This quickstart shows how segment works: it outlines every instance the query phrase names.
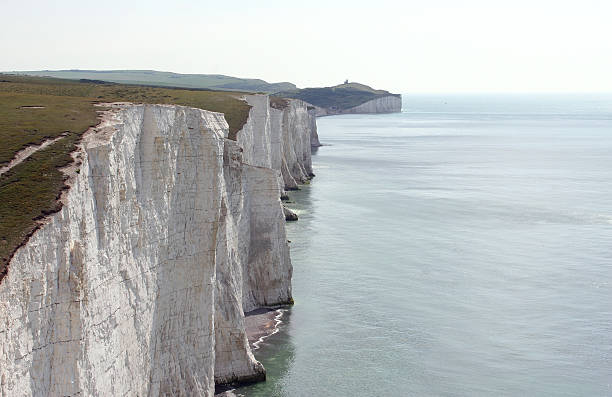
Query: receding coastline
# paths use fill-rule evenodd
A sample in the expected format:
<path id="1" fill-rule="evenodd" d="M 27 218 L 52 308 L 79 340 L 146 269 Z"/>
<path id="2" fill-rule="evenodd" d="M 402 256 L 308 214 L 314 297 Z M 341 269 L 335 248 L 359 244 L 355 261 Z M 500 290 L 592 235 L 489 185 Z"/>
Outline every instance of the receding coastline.
<path id="1" fill-rule="evenodd" d="M 43 215 L 20 214 L 27 236 L 13 249 L 6 262 L 4 279 L 0 280 L 0 316 L 9 318 L 15 310 L 5 305 L 9 300 L 39 320 L 23 324 L 18 317 L 11 317 L 12 327 L 0 329 L 5 349 L 0 357 L 7 390 L 26 394 L 31 386 L 41 390 L 62 390 L 63 394 L 110 387 L 116 392 L 125 387 L 160 392 L 165 385 L 206 395 L 212 386 L 265 379 L 265 370 L 251 355 L 263 340 L 278 331 L 284 305 L 292 304 L 290 261 L 283 223 L 291 214 L 279 201 L 288 191 L 297 189 L 313 177 L 310 152 L 319 145 L 313 106 L 296 99 L 275 100 L 266 95 L 150 87 L 13 76 L 1 76 L 0 97 L 7 101 L 6 114 L 12 117 L 16 108 L 24 121 L 35 120 L 41 124 L 30 131 L 38 134 L 33 143 L 24 143 L 29 152 L 14 151 L 10 161 L 20 152 L 23 158 L 0 176 L 4 208 L 34 210 Z M 155 343 L 170 344 L 184 336 L 183 331 L 164 336 L 162 324 L 177 321 L 167 310 L 215 325 L 214 332 L 196 343 L 193 350 L 203 362 L 194 368 L 186 351 L 177 358 L 206 382 L 194 387 L 170 372 L 124 378 L 125 372 L 137 373 L 132 359 L 114 367 L 114 383 L 107 384 L 95 368 L 131 339 L 128 350 Z M 24 187 L 43 189 L 46 181 L 18 173 L 25 166 L 34 174 L 43 154 L 63 162 L 51 164 L 59 193 L 41 197 L 42 210 L 3 194 Z M 82 106 L 84 114 L 93 116 L 93 127 L 66 133 L 62 118 L 73 121 L 69 108 L 59 112 L 53 103 L 69 99 Z M 193 261 L 197 256 L 191 253 L 182 268 L 168 267 L 182 251 L 191 252 L 206 241 L 217 241 L 214 257 Z M 97 375 L 88 384 L 57 384 L 66 372 L 77 378 L 86 365 Z M 37 335 L 28 346 L 36 351 L 24 361 L 15 359 L 19 341 Z M 192 283 L 202 278 L 213 280 L 213 301 Z M 97 331 L 98 324 L 115 322 L 124 337 Z M 166 230 L 183 230 L 189 241 L 168 236 L 167 244 L 160 240 Z M 189 300 L 181 298 L 169 306 L 167 298 L 179 290 L 191 291 Z M 154 355 L 150 366 L 172 366 L 173 359 Z M 98 346 L 109 351 L 100 357 L 85 346 Z M 163 321 L 151 319 L 146 307 L 154 307 Z M 47 123 L 41 115 L 59 116 L 57 126 Z M 188 301 L 204 301 L 192 315 Z M 23 120 L 15 124 L 17 132 L 29 131 Z M 58 343 L 54 337 L 66 342 L 62 350 L 48 348 Z M 141 325 L 153 327 L 153 334 L 137 331 Z M 173 105 L 173 101 L 190 101 L 191 106 Z M 69 330 L 62 328 L 67 318 L 73 319 Z M 120 257 L 108 253 L 121 251 L 130 255 Z M 204 205 L 212 205 L 204 211 L 190 212 Z M 164 251 L 150 250 L 160 243 Z M 159 382 L 145 383 L 153 375 Z M 48 143 L 37 151 L 33 145 Z M 206 219 L 207 212 L 220 218 Z M 175 223 L 186 216 L 192 221 Z M 106 112 L 101 125 L 99 111 Z M 101 293 L 97 285 L 109 285 Z M 211 367 L 211 346 L 215 352 Z M 131 314 L 135 321 L 124 322 Z M 59 353 L 63 362 L 54 362 Z M 202 160 L 207 165 L 198 172 Z M 21 193 L 29 201 L 34 197 Z M 201 108 L 218 109 L 218 113 Z M 149 294 L 159 288 L 157 296 Z"/>

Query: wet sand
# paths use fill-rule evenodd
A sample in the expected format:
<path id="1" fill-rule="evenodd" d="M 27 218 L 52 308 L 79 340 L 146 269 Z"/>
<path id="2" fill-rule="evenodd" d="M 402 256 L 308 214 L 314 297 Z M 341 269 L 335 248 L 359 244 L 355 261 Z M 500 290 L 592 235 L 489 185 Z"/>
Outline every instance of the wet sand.
<path id="1" fill-rule="evenodd" d="M 252 350 L 255 350 L 259 348 L 261 343 L 268 337 L 278 332 L 278 325 L 282 322 L 281 320 L 283 313 L 283 309 L 270 309 L 262 308 L 246 313 L 245 314 L 245 326 L 249 344 Z"/>

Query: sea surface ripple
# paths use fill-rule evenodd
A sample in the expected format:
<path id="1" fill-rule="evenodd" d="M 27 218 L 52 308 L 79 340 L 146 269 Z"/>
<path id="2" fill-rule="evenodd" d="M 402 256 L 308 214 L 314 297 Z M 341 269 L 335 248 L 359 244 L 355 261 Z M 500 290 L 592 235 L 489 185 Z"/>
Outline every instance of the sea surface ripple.
<path id="1" fill-rule="evenodd" d="M 405 96 L 402 114 L 337 116 L 318 119 L 319 134 L 324 144 L 313 157 L 316 179 L 291 196 L 301 220 L 287 226 L 292 253 L 295 306 L 284 317 L 280 332 L 264 342 L 256 354 L 268 370 L 268 382 L 237 390 L 248 396 L 612 396 L 612 96 L 600 95 L 453 95 Z"/>

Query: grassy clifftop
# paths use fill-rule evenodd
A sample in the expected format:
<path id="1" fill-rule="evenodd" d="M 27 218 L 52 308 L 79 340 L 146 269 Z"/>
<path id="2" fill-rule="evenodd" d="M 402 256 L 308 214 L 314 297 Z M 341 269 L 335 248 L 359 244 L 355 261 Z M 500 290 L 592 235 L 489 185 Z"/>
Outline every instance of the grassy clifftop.
<path id="1" fill-rule="evenodd" d="M 8 263 L 16 250 L 39 226 L 38 220 L 61 209 L 58 199 L 65 186 L 65 176 L 59 169 L 72 163 L 73 159 L 70 155 L 75 149 L 85 131 L 98 122 L 96 103 L 122 101 L 140 103 L 175 104 L 199 108 L 224 113 L 230 127 L 230 138 L 234 139 L 248 118 L 250 106 L 240 99 L 235 92 L 222 92 L 108 84 L 99 84 L 47 78 L 6 75 L 0 75 L 0 166 L 7 165 L 18 151 L 32 145 L 37 145 L 51 138 L 60 138 L 56 142 L 34 153 L 21 163 L 0 175 L 0 282 L 6 273 Z"/>
<path id="2" fill-rule="evenodd" d="M 112 70 L 108 71 L 86 70 L 62 70 L 52 71 L 44 70 L 42 71 L 27 71 L 14 73 L 36 76 L 44 76 L 68 79 L 80 79 L 95 80 L 127 84 L 154 85 L 168 87 L 191 88 L 203 88 L 217 90 L 260 92 L 272 93 L 280 91 L 297 89 L 295 85 L 287 82 L 275 83 L 269 83 L 263 80 L 239 78 L 224 75 L 206 74 L 184 74 L 146 70 Z"/>
<path id="3" fill-rule="evenodd" d="M 376 90 L 366 85 L 355 83 L 345 83 L 338 86 L 318 88 L 309 88 L 279 92 L 275 95 L 282 97 L 300 99 L 316 106 L 328 109 L 346 110 L 377 98 L 388 96 L 399 96 L 399 94 L 393 94 L 384 90 Z"/>

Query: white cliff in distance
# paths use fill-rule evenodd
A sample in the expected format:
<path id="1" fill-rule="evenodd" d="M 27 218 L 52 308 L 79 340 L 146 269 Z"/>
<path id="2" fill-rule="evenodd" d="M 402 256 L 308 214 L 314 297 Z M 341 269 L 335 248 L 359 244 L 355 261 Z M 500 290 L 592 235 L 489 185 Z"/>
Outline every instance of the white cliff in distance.
<path id="1" fill-rule="evenodd" d="M 389 95 L 376 98 L 354 107 L 346 109 L 327 108 L 315 107 L 315 112 L 316 116 L 322 116 L 344 114 L 367 114 L 390 113 L 396 113 L 401 112 L 402 103 L 402 99 L 400 95 Z"/>

